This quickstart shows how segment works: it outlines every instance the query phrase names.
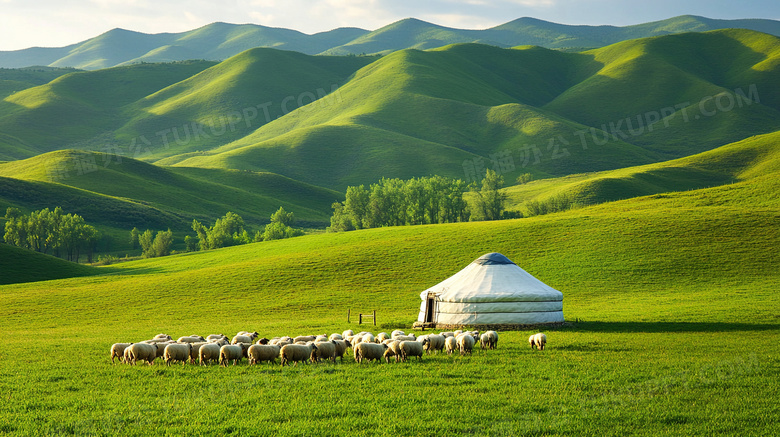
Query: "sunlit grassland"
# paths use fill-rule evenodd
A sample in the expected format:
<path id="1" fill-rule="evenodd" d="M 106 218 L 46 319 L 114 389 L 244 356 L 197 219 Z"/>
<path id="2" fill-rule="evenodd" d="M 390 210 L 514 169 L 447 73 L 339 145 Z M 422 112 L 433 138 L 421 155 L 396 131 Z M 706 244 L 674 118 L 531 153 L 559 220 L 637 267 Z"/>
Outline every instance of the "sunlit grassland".
<path id="1" fill-rule="evenodd" d="M 552 215 L 509 221 L 379 229 L 338 234 L 323 234 L 109 266 L 104 275 L 0 287 L 0 329 L 6 339 L 0 347 L 0 427 L 14 435 L 110 435 L 187 434 L 330 435 L 344 432 L 367 435 L 773 435 L 780 427 L 775 397 L 780 369 L 780 304 L 776 291 L 779 218 L 776 199 L 757 202 L 763 189 L 756 182 L 612 203 Z M 384 331 L 407 329 L 416 318 L 421 290 L 451 275 L 478 256 L 489 251 L 502 252 L 532 274 L 564 293 L 564 312 L 570 326 L 544 330 L 550 339 L 546 352 L 530 351 L 525 340 L 533 331 L 500 332 L 499 349 L 463 357 L 427 356 L 422 362 L 358 365 L 349 357 L 342 363 L 281 368 L 278 364 L 221 368 L 110 365 L 107 352 L 114 341 L 139 341 L 163 331 L 174 336 L 255 330 L 266 336 L 340 332 L 345 329 Z M 355 313 L 377 310 L 378 327 L 346 323 L 347 309 Z"/>

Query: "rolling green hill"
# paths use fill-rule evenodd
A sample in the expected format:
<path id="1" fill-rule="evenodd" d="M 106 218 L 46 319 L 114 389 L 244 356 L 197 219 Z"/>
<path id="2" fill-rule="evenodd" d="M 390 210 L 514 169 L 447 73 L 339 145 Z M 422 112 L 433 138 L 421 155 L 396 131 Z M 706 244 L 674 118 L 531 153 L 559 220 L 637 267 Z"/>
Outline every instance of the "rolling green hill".
<path id="1" fill-rule="evenodd" d="M 340 28 L 311 35 L 288 29 L 274 28 L 250 24 L 213 23 L 187 32 L 177 33 L 146 34 L 122 29 L 114 29 L 89 40 L 61 48 L 32 48 L 21 50 L 0 52 L 0 67 L 18 68 L 33 65 L 66 66 L 87 69 L 96 69 L 142 62 L 167 62 L 194 59 L 223 60 L 256 46 L 296 51 L 312 55 L 319 54 L 335 55 L 388 53 L 405 49 L 430 49 L 457 43 L 481 43 L 504 47 L 535 45 L 551 48 L 590 48 L 607 46 L 624 40 L 687 32 L 700 32 L 729 28 L 744 28 L 780 36 L 780 23 L 773 19 L 718 20 L 688 15 L 684 15 L 660 21 L 622 27 L 602 26 L 564 25 L 526 17 L 484 30 L 472 30 L 449 28 L 411 18 L 398 21 L 373 31 L 354 28 Z"/>
<path id="2" fill-rule="evenodd" d="M 56 257 L 0 243 L 0 285 L 20 283 L 33 283 L 58 279 L 80 277 L 106 274 L 107 270 L 70 262 Z"/>
<path id="3" fill-rule="evenodd" d="M 68 212 L 82 215 L 88 223 L 114 228 L 128 230 L 134 227 L 162 229 L 189 230 L 193 218 L 210 223 L 230 210 L 242 216 L 250 228 L 257 229 L 281 206 L 295 214 L 300 225 L 322 227 L 329 220 L 331 203 L 344 197 L 340 193 L 295 181 L 275 174 L 228 170 L 179 168 L 167 169 L 125 157 L 108 156 L 95 153 L 66 150 L 41 155 L 25 160 L 0 164 L 0 209 L 15 206 L 28 210 L 60 206 Z"/>

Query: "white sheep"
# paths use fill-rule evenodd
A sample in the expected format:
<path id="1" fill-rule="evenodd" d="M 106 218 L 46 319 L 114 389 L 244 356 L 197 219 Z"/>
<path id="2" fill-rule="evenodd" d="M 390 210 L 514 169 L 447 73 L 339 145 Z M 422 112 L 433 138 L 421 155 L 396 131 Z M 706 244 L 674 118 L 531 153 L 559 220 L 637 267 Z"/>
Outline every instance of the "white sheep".
<path id="1" fill-rule="evenodd" d="M 343 356 L 347 348 L 351 347 L 349 341 L 345 340 L 332 340 L 334 343 L 336 347 L 336 353 L 334 358 L 334 362 L 335 362 L 335 358 L 340 358 L 342 363 L 343 363 Z"/>
<path id="2" fill-rule="evenodd" d="M 496 349 L 498 340 L 498 335 L 496 331 L 489 330 L 491 331 L 487 331 L 480 336 L 480 345 L 482 349 Z"/>
<path id="3" fill-rule="evenodd" d="M 154 361 L 157 357 L 157 348 L 153 345 L 142 343 L 135 343 L 125 349 L 125 362 L 134 365 L 139 361 L 145 360 L 149 365 L 153 365 Z"/>
<path id="4" fill-rule="evenodd" d="M 247 351 L 248 360 L 250 364 L 256 364 L 265 361 L 275 362 L 276 358 L 279 357 L 281 351 L 281 347 L 277 345 L 260 345 L 256 344 L 249 347 Z"/>
<path id="5" fill-rule="evenodd" d="M 315 342 L 316 349 L 312 353 L 312 357 L 311 355 L 312 362 L 317 362 L 321 360 L 331 360 L 335 365 L 335 360 L 337 351 L 337 347 L 335 341 L 321 341 L 319 342 Z"/>
<path id="6" fill-rule="evenodd" d="M 179 343 L 193 343 L 202 342 L 206 341 L 206 339 L 200 336 L 182 336 L 184 337 L 180 337 L 177 341 Z"/>
<path id="7" fill-rule="evenodd" d="M 437 334 L 430 334 L 425 336 L 427 341 L 422 342 L 425 351 L 428 353 L 435 351 L 441 352 L 444 348 L 446 339 L 444 336 Z"/>
<path id="8" fill-rule="evenodd" d="M 242 343 L 250 344 L 252 343 L 252 339 L 250 336 L 242 334 L 238 334 L 231 339 L 231 344 L 235 344 Z"/>
<path id="9" fill-rule="evenodd" d="M 394 357 L 396 364 L 401 356 L 400 341 L 391 339 L 386 339 L 382 344 L 387 345 L 387 348 L 383 355 L 384 359 L 385 359 L 386 363 L 389 363 L 389 357 Z"/>
<path id="10" fill-rule="evenodd" d="M 402 341 L 416 341 L 416 338 L 414 334 L 409 334 L 411 335 L 396 335 L 392 336 L 392 339 Z"/>
<path id="11" fill-rule="evenodd" d="M 371 333 L 365 333 L 362 338 L 362 342 L 369 343 L 375 343 L 375 336 Z"/>
<path id="12" fill-rule="evenodd" d="M 220 356 L 220 351 L 222 346 L 214 342 L 210 342 L 200 347 L 199 352 L 199 359 L 200 365 L 206 365 L 219 360 Z"/>
<path id="13" fill-rule="evenodd" d="M 457 337 L 456 336 L 457 345 L 461 355 L 463 355 L 467 353 L 471 354 L 475 343 L 474 337 L 466 333 L 463 333 Z"/>
<path id="14" fill-rule="evenodd" d="M 314 342 L 323 342 L 330 341 L 327 336 L 323 335 L 319 335 L 315 337 Z"/>
<path id="15" fill-rule="evenodd" d="M 168 341 L 166 342 L 155 343 L 151 344 L 156 348 L 156 357 L 158 358 L 163 357 L 164 353 L 165 347 L 170 344 L 177 344 L 176 342 L 172 341 Z"/>
<path id="16" fill-rule="evenodd" d="M 247 343 L 251 343 L 259 334 L 256 332 L 241 331 L 236 334 L 238 335 L 242 335 L 250 337 L 250 341 Z"/>
<path id="17" fill-rule="evenodd" d="M 221 347 L 220 351 L 219 362 L 221 366 L 226 367 L 229 361 L 233 361 L 233 365 L 240 361 L 243 357 L 246 357 L 246 353 L 248 348 L 245 343 L 239 343 L 235 344 L 227 345 Z"/>
<path id="18" fill-rule="evenodd" d="M 378 343 L 383 343 L 385 339 L 391 338 L 390 334 L 389 334 L 385 332 L 380 332 L 376 337 L 375 342 Z"/>
<path id="19" fill-rule="evenodd" d="M 367 343 L 361 342 L 354 347 L 354 357 L 356 362 L 360 363 L 364 360 L 375 360 L 380 361 L 388 347 L 386 344 Z"/>
<path id="20" fill-rule="evenodd" d="M 400 341 L 399 348 L 401 352 L 401 361 L 407 361 L 410 356 L 418 356 L 418 361 L 422 360 L 423 350 L 423 344 L 419 342 L 415 341 Z"/>
<path id="21" fill-rule="evenodd" d="M 158 334 L 152 339 L 161 339 L 165 341 L 169 341 L 173 339 L 172 338 L 170 335 L 160 333 L 162 334 Z"/>
<path id="22" fill-rule="evenodd" d="M 342 332 L 342 338 L 345 339 L 350 336 L 353 336 L 354 334 L 353 330 L 349 329 Z"/>
<path id="23" fill-rule="evenodd" d="M 192 343 L 184 343 L 182 344 L 170 344 L 165 347 L 164 352 L 164 359 L 167 366 L 170 366 L 172 362 L 177 361 L 181 361 L 184 366 L 190 358 L 190 354 L 192 349 Z"/>
<path id="24" fill-rule="evenodd" d="M 454 332 L 450 331 L 446 332 L 442 332 L 438 335 L 441 335 L 445 337 L 445 338 L 450 337 L 455 337 Z"/>
<path id="25" fill-rule="evenodd" d="M 312 354 L 318 347 L 313 343 L 305 345 L 291 344 L 283 346 L 280 351 L 281 363 L 282 366 L 289 364 L 290 362 L 294 362 L 297 367 L 297 362 L 309 360 Z"/>
<path id="26" fill-rule="evenodd" d="M 211 342 L 215 342 L 220 340 L 225 339 L 229 341 L 227 336 L 223 334 L 211 334 L 206 337 L 206 341 Z"/>
<path id="27" fill-rule="evenodd" d="M 293 343 L 314 341 L 316 340 L 316 336 L 312 335 L 306 335 L 302 336 L 298 336 L 293 339 Z"/>
<path id="28" fill-rule="evenodd" d="M 342 340 L 344 339 L 342 335 L 337 333 L 333 333 L 327 338 L 330 340 Z"/>
<path id="29" fill-rule="evenodd" d="M 196 343 L 190 343 L 191 347 L 190 354 L 190 362 L 191 364 L 195 364 L 196 360 L 198 360 L 199 356 L 199 352 L 201 347 L 208 344 L 212 344 L 214 343 L 206 342 L 200 342 Z"/>
<path id="30" fill-rule="evenodd" d="M 540 351 L 545 349 L 547 339 L 545 334 L 541 333 L 536 333 L 538 334 L 531 335 L 528 340 L 531 348 L 533 349 L 535 347 Z"/>
<path id="31" fill-rule="evenodd" d="M 393 337 L 399 335 L 405 335 L 405 332 L 401 330 L 395 330 L 391 332 L 391 337 Z"/>
<path id="32" fill-rule="evenodd" d="M 447 352 L 448 355 L 451 355 L 454 351 L 458 349 L 457 343 L 457 339 L 453 336 L 449 336 L 445 338 L 445 348 Z"/>
<path id="33" fill-rule="evenodd" d="M 124 352 L 126 348 L 134 343 L 114 343 L 111 347 L 110 353 L 112 364 L 114 363 L 114 357 L 119 358 L 119 361 L 122 362 L 124 361 Z"/>

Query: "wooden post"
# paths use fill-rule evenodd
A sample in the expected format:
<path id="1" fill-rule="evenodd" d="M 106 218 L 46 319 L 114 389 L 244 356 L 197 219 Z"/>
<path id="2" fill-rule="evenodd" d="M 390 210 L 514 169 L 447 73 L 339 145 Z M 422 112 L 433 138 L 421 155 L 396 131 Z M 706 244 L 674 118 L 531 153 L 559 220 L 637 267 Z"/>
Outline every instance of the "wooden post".
<path id="1" fill-rule="evenodd" d="M 362 317 L 363 317 L 362 313 L 359 313 L 359 325 L 362 324 Z"/>
<path id="2" fill-rule="evenodd" d="M 348 310 L 348 324 L 350 321 L 350 314 L 351 310 L 349 308 Z"/>
<path id="3" fill-rule="evenodd" d="M 376 326 L 376 310 L 373 310 L 373 314 L 372 319 L 373 317 L 374 326 Z"/>

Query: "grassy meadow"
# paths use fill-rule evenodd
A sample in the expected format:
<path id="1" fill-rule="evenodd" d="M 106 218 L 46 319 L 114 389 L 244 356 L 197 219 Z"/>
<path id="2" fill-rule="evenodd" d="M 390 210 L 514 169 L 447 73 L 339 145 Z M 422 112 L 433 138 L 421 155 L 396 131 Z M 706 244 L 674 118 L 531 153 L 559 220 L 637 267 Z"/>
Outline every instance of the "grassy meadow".
<path id="1" fill-rule="evenodd" d="M 101 275 L 0 287 L 0 328 L 6 339 L 0 347 L 0 431 L 13 435 L 179 435 L 184 434 L 329 435 L 345 432 L 355 435 L 774 435 L 780 430 L 776 400 L 780 368 L 780 301 L 775 290 L 778 279 L 776 248 L 780 240 L 776 197 L 767 196 L 774 186 L 758 179 L 715 188 L 646 197 L 520 220 L 380 229 L 319 235 L 125 263 L 102 268 Z M 380 331 L 409 328 L 418 313 L 420 291 L 451 275 L 483 253 L 500 251 L 539 279 L 564 292 L 564 313 L 570 325 L 548 330 L 548 350 L 530 351 L 526 338 L 535 331 L 500 332 L 499 349 L 466 356 L 427 355 L 422 362 L 357 365 L 350 356 L 342 363 L 284 367 L 271 365 L 220 367 L 112 365 L 107 354 L 112 342 L 145 340 L 162 331 L 175 336 L 256 330 L 266 336 L 340 332 L 345 329 Z M 362 327 L 346 321 L 347 309 L 355 313 L 377 310 L 378 326 Z"/>

